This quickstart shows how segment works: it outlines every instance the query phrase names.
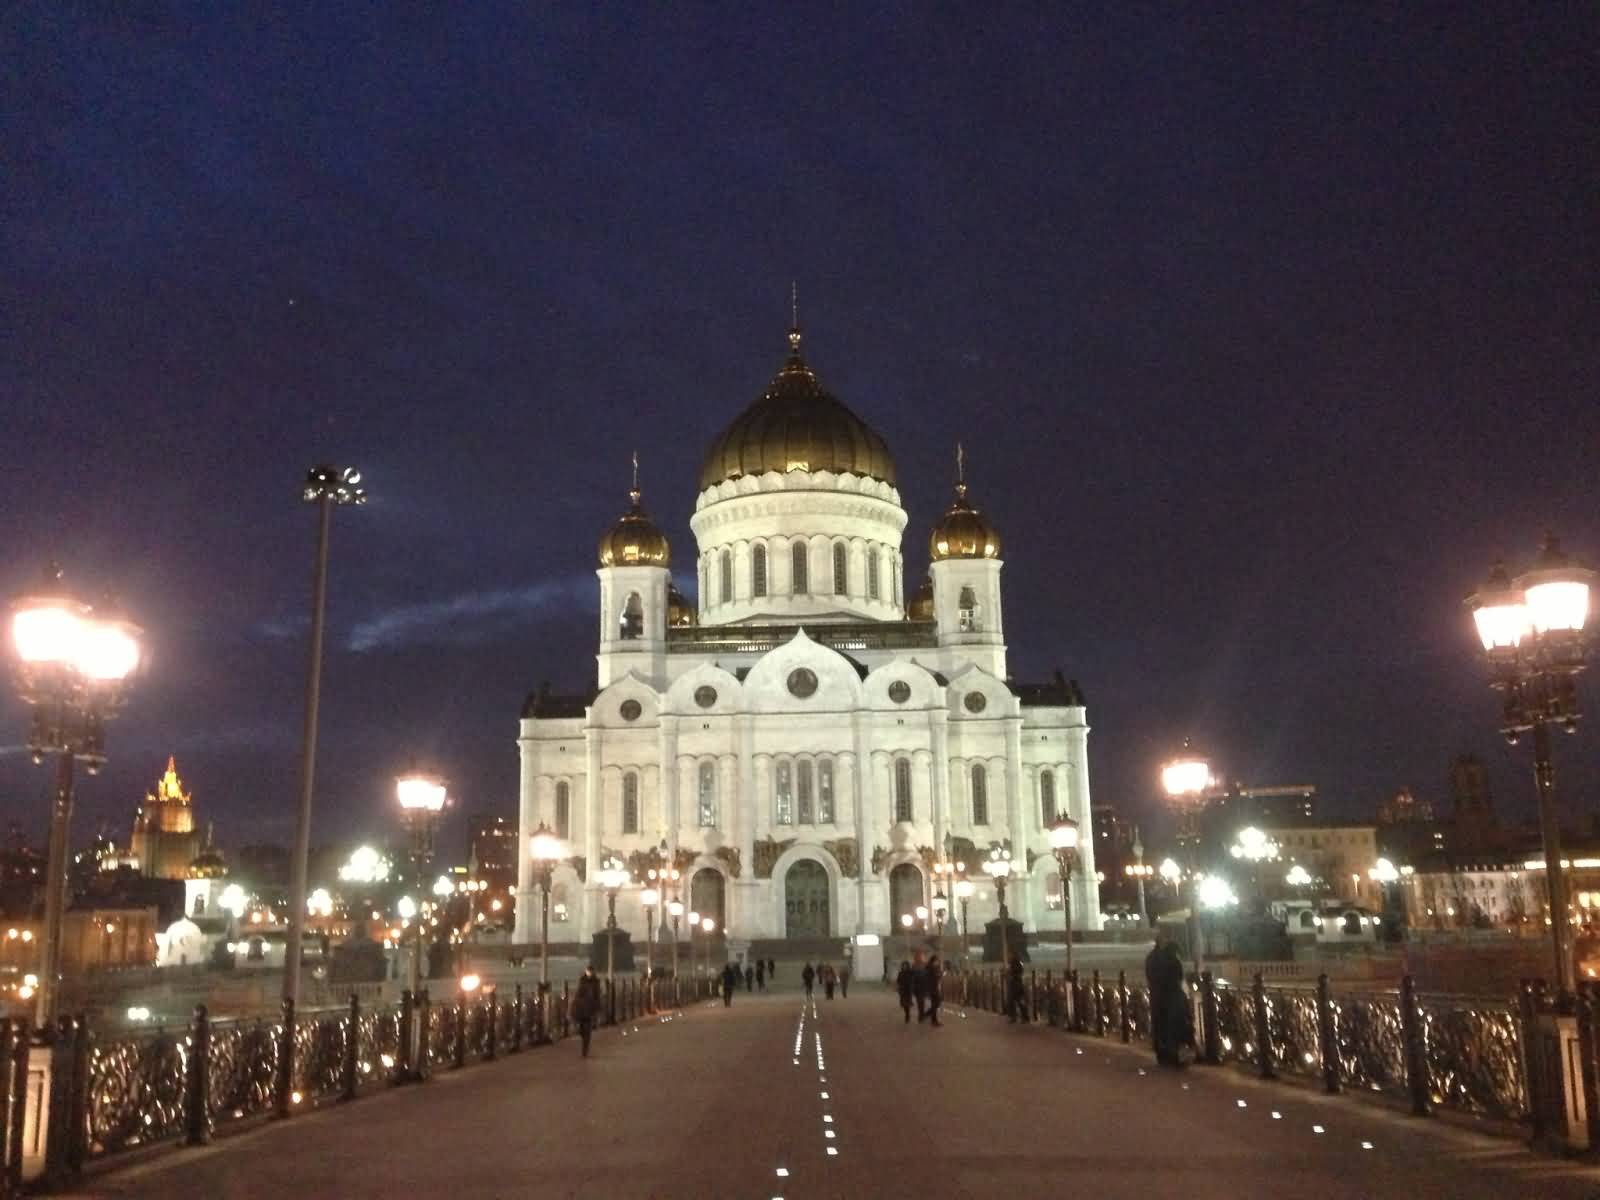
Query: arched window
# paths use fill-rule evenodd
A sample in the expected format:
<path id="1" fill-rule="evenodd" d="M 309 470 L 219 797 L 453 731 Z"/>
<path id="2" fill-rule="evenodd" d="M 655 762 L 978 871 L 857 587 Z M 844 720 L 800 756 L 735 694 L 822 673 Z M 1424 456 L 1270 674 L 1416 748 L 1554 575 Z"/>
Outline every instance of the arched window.
<path id="1" fill-rule="evenodd" d="M 702 827 L 714 827 L 717 822 L 715 763 L 704 762 L 699 765 L 698 774 L 698 824 Z"/>
<path id="2" fill-rule="evenodd" d="M 620 635 L 622 639 L 630 640 L 642 637 L 643 631 L 643 613 L 641 597 L 636 592 L 630 594 L 622 612 L 620 622 Z"/>
<path id="3" fill-rule="evenodd" d="M 890 566 L 893 602 L 897 608 L 902 604 L 901 587 L 901 574 L 897 560 L 891 555 Z"/>
<path id="4" fill-rule="evenodd" d="M 570 838 L 570 785 L 565 781 L 557 782 L 555 794 L 554 832 L 559 839 L 566 840 Z"/>
<path id="5" fill-rule="evenodd" d="M 767 593 L 767 555 L 766 548 L 762 545 L 757 545 L 752 548 L 752 596 L 757 597 L 765 597 Z"/>
<path id="6" fill-rule="evenodd" d="M 913 820 L 913 810 L 911 790 L 911 778 L 910 763 L 908 759 L 900 758 L 895 761 L 894 772 L 894 786 L 895 820 L 899 822 L 909 822 Z"/>
<path id="7" fill-rule="evenodd" d="M 622 834 L 634 834 L 638 832 L 639 820 L 638 775 L 629 771 L 623 778 L 622 811 Z"/>
<path id="8" fill-rule="evenodd" d="M 805 542 L 795 542 L 791 547 L 792 567 L 792 592 L 797 595 L 809 592 L 808 567 L 808 548 Z"/>
<path id="9" fill-rule="evenodd" d="M 986 766 L 976 763 L 971 769 L 972 821 L 974 825 L 985 825 L 989 824 Z"/>
<path id="10" fill-rule="evenodd" d="M 821 759 L 817 765 L 817 789 L 818 793 L 817 820 L 819 824 L 832 824 L 835 819 L 833 784 L 833 765 L 831 759 Z"/>
<path id="11" fill-rule="evenodd" d="M 781 825 L 790 825 L 794 823 L 791 770 L 789 761 L 780 761 L 775 764 L 774 776 L 775 796 L 775 823 Z"/>
<path id="12" fill-rule="evenodd" d="M 204 916 L 206 908 L 206 901 L 204 895 L 196 895 L 192 915 L 197 916 Z"/>
<path id="13" fill-rule="evenodd" d="M 797 824 L 813 824 L 813 766 L 810 761 L 802 760 L 796 764 L 796 780 Z"/>
<path id="14" fill-rule="evenodd" d="M 868 595 L 870 599 L 877 600 L 880 595 L 880 577 L 879 552 L 875 547 L 869 550 L 867 563 L 868 573 Z"/>
<path id="15" fill-rule="evenodd" d="M 1040 773 L 1039 788 L 1042 823 L 1047 828 L 1053 824 L 1056 819 L 1056 806 L 1055 783 L 1053 771 L 1047 770 Z"/>
<path id="16" fill-rule="evenodd" d="M 733 564 L 730 550 L 724 549 L 720 556 L 720 601 L 724 604 L 730 603 L 733 598 Z"/>
<path id="17" fill-rule="evenodd" d="M 971 587 L 963 587 L 959 593 L 958 608 L 959 629 L 964 632 L 971 632 L 978 630 L 977 617 L 977 603 L 974 591 Z"/>
<path id="18" fill-rule="evenodd" d="M 832 554 L 834 592 L 838 595 L 848 595 L 848 554 L 845 542 L 834 543 Z"/>

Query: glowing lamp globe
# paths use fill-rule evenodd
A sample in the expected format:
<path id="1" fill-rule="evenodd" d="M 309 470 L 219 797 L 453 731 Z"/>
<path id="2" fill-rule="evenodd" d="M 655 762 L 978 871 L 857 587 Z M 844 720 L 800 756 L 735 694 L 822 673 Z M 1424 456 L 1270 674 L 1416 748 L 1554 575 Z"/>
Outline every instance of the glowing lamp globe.
<path id="1" fill-rule="evenodd" d="M 973 895 L 975 891 L 975 885 L 972 881 L 963 878 L 957 881 L 955 885 L 955 893 L 957 898 L 964 901 L 969 900 Z"/>
<path id="2" fill-rule="evenodd" d="M 1069 817 L 1061 816 L 1049 828 L 1049 837 L 1051 849 L 1058 852 L 1077 850 L 1080 835 L 1078 823 Z"/>
<path id="3" fill-rule="evenodd" d="M 701 923 L 701 927 L 704 933 L 708 935 L 714 932 L 716 928 L 716 921 L 712 918 L 708 916 L 702 919 Z"/>
<path id="4" fill-rule="evenodd" d="M 681 901 L 675 900 L 669 902 L 667 907 L 669 913 L 675 920 L 684 914 L 685 909 Z"/>
<path id="5" fill-rule="evenodd" d="M 607 862 L 596 875 L 604 890 L 613 892 L 621 889 L 628 881 L 629 875 L 624 865 L 614 859 Z"/>
<path id="6" fill-rule="evenodd" d="M 900 922 L 905 929 L 909 930 L 914 922 L 913 916 L 909 913 L 903 913 L 900 918 Z"/>
<path id="7" fill-rule="evenodd" d="M 560 839 L 542 824 L 530 838 L 530 856 L 535 863 L 542 865 L 550 865 L 560 860 L 563 856 L 563 847 Z"/>
<path id="8" fill-rule="evenodd" d="M 403 896 L 397 901 L 396 908 L 397 915 L 403 920 L 408 921 L 414 918 L 418 911 L 418 906 L 415 900 L 408 896 Z"/>
<path id="9" fill-rule="evenodd" d="M 441 811 L 446 801 L 446 786 L 442 780 L 432 775 L 412 773 L 398 779 L 396 787 L 398 801 L 405 812 L 435 814 Z"/>
<path id="10" fill-rule="evenodd" d="M 1581 633 L 1587 622 L 1590 588 L 1596 572 L 1573 564 L 1554 537 L 1547 537 L 1532 569 L 1518 577 L 1514 584 L 1521 590 L 1530 626 L 1539 635 Z"/>
<path id="11" fill-rule="evenodd" d="M 652 887 L 647 887 L 641 891 L 640 900 L 642 905 L 652 908 L 658 904 L 660 897 L 658 890 Z"/>
<path id="12" fill-rule="evenodd" d="M 1204 793 L 1212 784 L 1212 778 L 1207 759 L 1186 753 L 1162 767 L 1162 784 L 1167 796 L 1177 799 L 1194 799 Z"/>

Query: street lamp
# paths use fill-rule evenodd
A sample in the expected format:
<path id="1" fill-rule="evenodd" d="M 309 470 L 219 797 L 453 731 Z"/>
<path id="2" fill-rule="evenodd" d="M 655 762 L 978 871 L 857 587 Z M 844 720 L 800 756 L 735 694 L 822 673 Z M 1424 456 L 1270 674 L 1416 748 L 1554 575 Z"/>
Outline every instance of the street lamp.
<path id="1" fill-rule="evenodd" d="M 605 860 L 597 874 L 598 879 L 606 893 L 608 908 L 606 929 L 607 949 L 607 984 L 609 989 L 614 985 L 614 942 L 617 925 L 615 912 L 618 892 L 628 882 L 629 874 L 622 860 L 613 856 Z"/>
<path id="2" fill-rule="evenodd" d="M 413 768 L 396 780 L 397 798 L 401 808 L 403 821 L 411 833 L 413 865 L 419 881 L 432 855 L 435 823 L 446 802 L 447 792 L 445 781 L 439 777 Z"/>
<path id="3" fill-rule="evenodd" d="M 646 979 L 652 996 L 654 987 L 653 954 L 654 932 L 654 913 L 660 899 L 660 892 L 654 886 L 647 886 L 641 891 L 640 898 L 647 919 L 646 923 L 647 941 Z"/>
<path id="4" fill-rule="evenodd" d="M 1505 693 L 1500 730 L 1511 744 L 1531 731 L 1547 881 L 1556 975 L 1563 1005 L 1575 986 L 1565 875 L 1562 868 L 1559 823 L 1555 807 L 1553 766 L 1548 731 L 1553 724 L 1572 734 L 1581 713 L 1574 681 L 1585 665 L 1590 586 L 1596 573 L 1572 562 L 1552 535 L 1546 537 L 1532 569 L 1512 580 L 1497 563 L 1482 588 L 1468 599 L 1496 689 Z"/>
<path id="5" fill-rule="evenodd" d="M 673 930 L 672 953 L 672 969 L 674 980 L 678 975 L 678 963 L 680 932 L 680 919 L 685 911 L 684 906 L 680 900 L 675 898 L 667 903 L 667 911 L 671 917 Z"/>
<path id="6" fill-rule="evenodd" d="M 704 941 L 706 965 L 706 974 L 708 978 L 712 978 L 712 936 L 717 926 L 716 920 L 709 916 L 703 916 L 700 922 L 700 927 L 704 936 Z"/>
<path id="7" fill-rule="evenodd" d="M 944 933 L 946 921 L 949 910 L 949 900 L 942 888 L 935 891 L 932 904 L 935 925 L 938 930 L 936 946 L 936 950 L 942 957 L 944 953 Z"/>
<path id="8" fill-rule="evenodd" d="M 962 876 L 955 884 L 955 894 L 961 908 L 962 963 L 965 970 L 970 942 L 969 937 L 968 906 L 975 889 L 974 882 Z"/>
<path id="9" fill-rule="evenodd" d="M 1072 867 L 1079 843 L 1079 827 L 1077 822 L 1068 816 L 1062 815 L 1049 828 L 1050 845 L 1058 864 L 1061 882 L 1065 923 L 1065 970 L 1070 975 L 1072 968 L 1072 926 L 1070 884 Z"/>
<path id="10" fill-rule="evenodd" d="M 1191 877 L 1195 866 L 1195 855 L 1199 838 L 1199 816 L 1204 804 L 1205 793 L 1212 785 L 1212 775 L 1206 759 L 1192 752 L 1187 738 L 1179 756 L 1162 767 L 1162 784 L 1168 799 L 1178 807 L 1180 814 L 1180 844 L 1187 845 Z M 1201 944 L 1196 900 L 1191 887 L 1187 929 L 1197 973 L 1204 968 L 1204 950 Z M 1163 877 L 1175 883 L 1181 882 L 1181 873 L 1175 872 L 1169 879 L 1163 863 Z"/>
<path id="11" fill-rule="evenodd" d="M 57 756 L 56 784 L 49 835 L 44 926 L 36 994 L 37 1024 L 47 1030 L 53 1027 L 59 998 L 62 922 L 67 886 L 68 831 L 74 796 L 74 763 L 81 760 L 89 774 L 96 774 L 105 761 L 104 723 L 114 717 L 125 697 L 127 682 L 141 662 L 141 629 L 113 614 L 96 617 L 90 607 L 72 598 L 61 586 L 59 570 L 51 567 L 42 590 L 18 598 L 13 605 L 12 636 L 16 656 L 15 675 L 21 698 L 34 709 L 27 744 L 36 765 L 49 753 Z"/>
<path id="12" fill-rule="evenodd" d="M 696 948 L 696 934 L 699 929 L 701 917 L 697 911 L 692 910 L 687 913 L 690 933 L 691 973 L 698 979 L 699 975 L 699 963 Z"/>
<path id="13" fill-rule="evenodd" d="M 997 890 L 1001 939 L 1001 963 L 1009 966 L 1009 937 L 1008 933 L 1009 915 L 1005 899 L 1007 882 L 1013 870 L 1013 864 L 1010 850 L 997 843 L 991 846 L 988 859 L 983 863 L 983 869 L 994 881 Z"/>
<path id="14" fill-rule="evenodd" d="M 1135 859 L 1134 863 L 1125 867 L 1125 872 L 1136 880 L 1138 912 L 1142 928 L 1151 925 L 1146 894 L 1146 881 L 1153 873 L 1153 869 L 1144 862 L 1144 848 L 1137 826 L 1135 826 L 1132 849 Z"/>
<path id="15" fill-rule="evenodd" d="M 1288 871 L 1285 876 L 1286 885 L 1297 890 L 1310 887 L 1314 879 L 1303 865 L 1295 864 Z"/>
<path id="16" fill-rule="evenodd" d="M 912 953 L 911 948 L 911 929 L 915 919 L 910 912 L 901 913 L 900 920 L 903 930 L 904 948 L 906 961 L 910 961 Z"/>
<path id="17" fill-rule="evenodd" d="M 550 898 L 554 869 L 564 856 L 564 847 L 561 840 L 542 822 L 530 838 L 529 852 L 532 863 L 533 878 L 540 890 L 540 980 L 539 984 L 541 1033 L 546 1039 L 549 1034 L 548 1014 L 549 972 L 549 928 Z"/>
<path id="18" fill-rule="evenodd" d="M 335 506 L 365 504 L 366 496 L 358 470 L 318 464 L 309 471 L 302 489 L 302 499 L 318 507 L 318 526 L 313 586 L 312 622 L 302 740 L 300 790 L 291 863 L 290 897 L 297 898 L 306 894 L 321 675 L 329 541 L 332 512 Z M 305 914 L 297 903 L 290 903 L 285 949 L 284 997 L 297 1002 Z"/>

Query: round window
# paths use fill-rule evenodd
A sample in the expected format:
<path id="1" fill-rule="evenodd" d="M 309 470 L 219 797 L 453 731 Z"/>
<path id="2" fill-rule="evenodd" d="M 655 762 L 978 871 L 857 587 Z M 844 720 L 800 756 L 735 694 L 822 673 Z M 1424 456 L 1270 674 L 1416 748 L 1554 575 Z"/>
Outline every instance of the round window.
<path id="1" fill-rule="evenodd" d="M 717 701 L 717 691 L 709 685 L 702 685 L 695 690 L 694 699 L 698 706 L 704 708 L 711 708 Z"/>
<path id="2" fill-rule="evenodd" d="M 642 706 L 636 699 L 624 700 L 620 707 L 620 714 L 625 721 L 636 721 L 642 713 Z"/>
<path id="3" fill-rule="evenodd" d="M 794 669 L 787 678 L 787 686 L 790 693 L 798 698 L 807 698 L 814 694 L 817 688 L 817 679 L 814 673 L 809 669 L 803 667 Z"/>
<path id="4" fill-rule="evenodd" d="M 986 707 L 987 701 L 986 696 L 980 692 L 974 691 L 966 694 L 964 698 L 964 707 L 971 713 L 977 714 L 983 712 Z"/>
<path id="5" fill-rule="evenodd" d="M 901 679 L 890 683 L 887 690 L 887 694 L 892 701 L 898 704 L 903 704 L 907 702 L 912 694 L 909 684 Z"/>

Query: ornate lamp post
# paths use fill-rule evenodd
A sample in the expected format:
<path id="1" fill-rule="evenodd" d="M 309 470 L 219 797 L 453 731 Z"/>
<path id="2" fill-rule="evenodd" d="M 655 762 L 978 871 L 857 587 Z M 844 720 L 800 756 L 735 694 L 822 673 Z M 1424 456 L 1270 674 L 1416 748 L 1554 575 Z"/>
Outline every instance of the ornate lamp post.
<path id="1" fill-rule="evenodd" d="M 1152 869 L 1144 863 L 1144 847 L 1137 826 L 1135 826 L 1132 850 L 1136 861 L 1127 869 L 1127 873 L 1135 878 L 1137 890 L 1137 903 L 1141 927 L 1149 927 L 1150 921 L 1146 892 L 1146 879 L 1152 874 Z"/>
<path id="2" fill-rule="evenodd" d="M 678 977 L 678 963 L 680 932 L 680 919 L 684 912 L 684 904 L 675 898 L 667 903 L 667 910 L 671 918 L 673 931 L 672 950 L 672 968 L 674 979 Z"/>
<path id="3" fill-rule="evenodd" d="M 969 879 L 963 877 L 957 880 L 954 890 L 961 907 L 961 933 L 963 970 L 966 965 L 970 943 L 968 916 L 968 906 L 975 889 L 974 883 Z"/>
<path id="4" fill-rule="evenodd" d="M 396 792 L 404 823 L 411 834 L 413 863 L 419 882 L 432 855 L 434 829 L 439 814 L 445 805 L 447 796 L 445 781 L 440 777 L 417 770 L 414 766 L 396 780 Z"/>
<path id="5" fill-rule="evenodd" d="M 619 858 L 611 857 L 604 862 L 597 875 L 607 897 L 608 911 L 606 927 L 607 955 L 607 970 L 606 974 L 608 991 L 614 994 L 614 944 L 617 927 L 616 916 L 616 904 L 618 893 L 629 877 L 625 866 Z"/>
<path id="6" fill-rule="evenodd" d="M 297 1002 L 305 912 L 298 899 L 306 894 L 320 688 L 329 537 L 333 507 L 364 504 L 366 499 L 358 470 L 319 464 L 308 472 L 302 491 L 302 500 L 318 506 L 318 528 L 314 577 L 311 637 L 303 731 L 300 790 L 291 863 L 290 898 L 285 951 L 284 998 Z"/>
<path id="7" fill-rule="evenodd" d="M 917 905 L 914 911 L 916 919 L 922 929 L 922 935 L 925 941 L 930 933 L 929 923 L 930 917 L 930 909 L 924 905 Z"/>
<path id="8" fill-rule="evenodd" d="M 1512 745 L 1524 734 L 1532 732 L 1536 779 L 1551 918 L 1555 974 L 1563 1002 L 1575 988 L 1566 881 L 1563 870 L 1549 731 L 1552 724 L 1572 734 L 1581 715 L 1575 678 L 1585 665 L 1590 588 L 1596 573 L 1572 562 L 1553 537 L 1547 535 L 1532 569 L 1512 579 L 1497 564 L 1482 587 L 1467 600 L 1490 667 L 1492 686 L 1504 693 L 1500 731 Z"/>
<path id="9" fill-rule="evenodd" d="M 709 916 L 703 916 L 700 922 L 700 927 L 704 936 L 706 967 L 706 973 L 708 978 L 712 977 L 712 937 L 717 926 L 715 919 Z"/>
<path id="10" fill-rule="evenodd" d="M 655 982 L 653 966 L 654 922 L 654 913 L 660 899 L 660 892 L 654 886 L 647 886 L 641 892 L 640 899 L 646 915 L 647 948 L 646 969 L 645 977 L 652 996 Z"/>
<path id="11" fill-rule="evenodd" d="M 696 947 L 696 934 L 700 927 L 701 915 L 696 911 L 692 910 L 687 913 L 690 935 L 691 972 L 697 979 L 699 976 L 699 965 Z"/>
<path id="12" fill-rule="evenodd" d="M 912 953 L 911 946 L 911 929 L 915 920 L 911 913 L 901 913 L 900 921 L 903 930 L 904 950 L 906 961 L 910 961 Z"/>
<path id="13" fill-rule="evenodd" d="M 113 615 L 96 617 L 90 607 L 73 599 L 60 585 L 60 572 L 52 568 L 42 590 L 19 598 L 13 605 L 12 632 L 19 692 L 34 711 L 27 744 L 36 764 L 52 753 L 58 758 L 48 849 L 45 912 L 36 998 L 37 1025 L 47 1030 L 54 1025 L 59 999 L 62 918 L 66 901 L 68 832 L 74 797 L 74 763 L 80 760 L 91 775 L 105 763 L 104 723 L 114 717 L 125 697 L 127 681 L 141 662 L 140 628 Z"/>
<path id="14" fill-rule="evenodd" d="M 1079 842 L 1079 827 L 1077 822 L 1063 814 L 1051 826 L 1049 832 L 1050 845 L 1057 861 L 1062 885 L 1063 905 L 1065 924 L 1065 969 L 1069 974 L 1072 970 L 1072 925 L 1070 884 L 1072 868 Z"/>
<path id="15" fill-rule="evenodd" d="M 944 954 L 944 930 L 949 908 L 949 900 L 942 887 L 933 895 L 933 913 L 935 925 L 938 931 L 936 945 L 937 952 L 942 958 Z"/>
<path id="16" fill-rule="evenodd" d="M 549 948 L 549 927 L 550 899 L 554 869 L 564 856 L 563 842 L 542 822 L 530 839 L 530 856 L 532 860 L 534 880 L 540 890 L 540 981 L 538 987 L 540 998 L 540 1016 L 543 1036 L 548 1038 Z"/>
<path id="17" fill-rule="evenodd" d="M 1236 859 L 1249 864 L 1251 885 L 1258 898 L 1262 895 L 1259 871 L 1261 863 L 1278 861 L 1281 847 L 1261 829 L 1251 826 L 1240 830 L 1229 852 Z"/>
<path id="18" fill-rule="evenodd" d="M 991 847 L 988 858 L 983 864 L 983 869 L 994 881 L 997 891 L 1001 937 L 1001 963 L 1009 966 L 1009 938 L 1008 934 L 1009 914 L 1005 899 L 1007 882 L 1013 870 L 1011 854 L 1009 850 L 997 843 Z"/>
<path id="19" fill-rule="evenodd" d="M 1168 798 L 1180 811 L 1180 841 L 1187 849 L 1189 872 L 1192 878 L 1195 868 L 1195 856 L 1199 838 L 1199 815 L 1203 808 L 1205 792 L 1212 786 L 1211 770 L 1206 759 L 1193 753 L 1186 738 L 1182 755 L 1162 767 L 1162 785 Z M 1204 968 L 1204 949 L 1201 943 L 1196 898 L 1191 887 L 1187 927 L 1196 973 Z M 1181 885 L 1181 872 L 1170 881 Z"/>

